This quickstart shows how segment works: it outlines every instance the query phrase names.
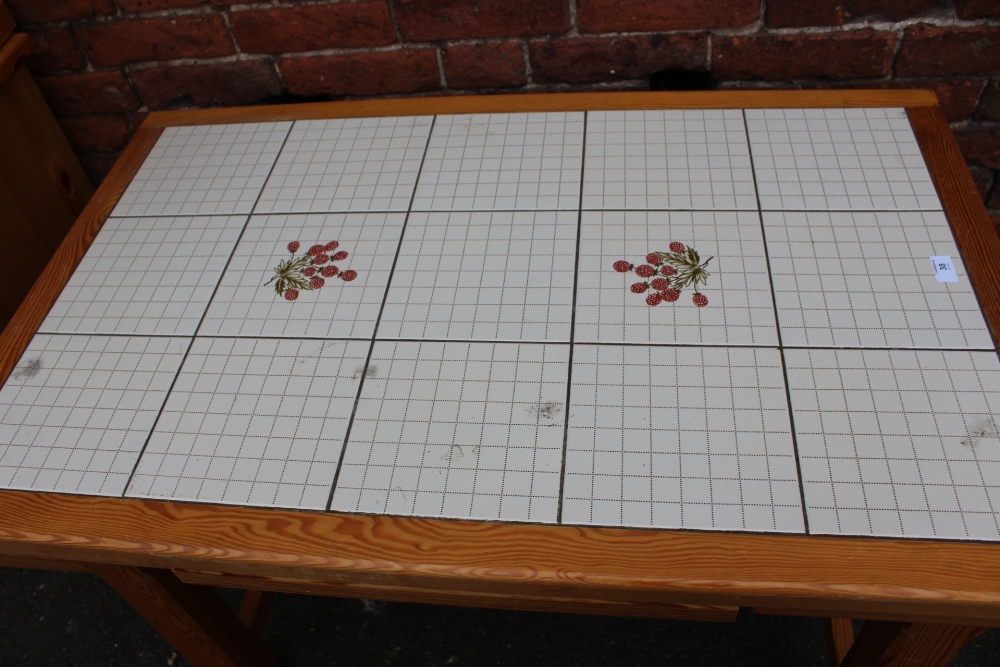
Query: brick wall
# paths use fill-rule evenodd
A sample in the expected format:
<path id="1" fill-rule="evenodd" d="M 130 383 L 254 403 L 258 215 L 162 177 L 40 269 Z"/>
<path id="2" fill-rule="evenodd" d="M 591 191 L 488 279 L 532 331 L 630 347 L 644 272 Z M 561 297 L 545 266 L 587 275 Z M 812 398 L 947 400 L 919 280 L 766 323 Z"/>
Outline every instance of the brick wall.
<path id="1" fill-rule="evenodd" d="M 717 88 L 928 87 L 939 95 L 990 210 L 1000 216 L 1000 0 L 977 0 L 276 0 L 238 4 L 222 0 L 6 0 L 20 26 L 39 46 L 27 64 L 94 181 L 101 179 L 148 110 L 379 96 L 465 94 L 575 90 L 646 89 L 652 73 L 680 69 Z"/>

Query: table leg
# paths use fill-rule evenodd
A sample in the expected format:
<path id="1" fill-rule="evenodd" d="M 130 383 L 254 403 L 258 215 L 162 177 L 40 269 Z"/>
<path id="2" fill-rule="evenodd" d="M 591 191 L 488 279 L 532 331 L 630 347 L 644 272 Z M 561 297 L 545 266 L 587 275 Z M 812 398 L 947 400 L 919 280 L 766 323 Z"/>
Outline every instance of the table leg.
<path id="1" fill-rule="evenodd" d="M 838 667 L 843 661 L 854 642 L 854 633 L 851 618 L 825 618 L 824 623 L 829 667 Z"/>
<path id="2" fill-rule="evenodd" d="M 245 588 L 238 615 L 240 622 L 251 630 L 258 636 L 263 636 L 270 607 L 273 597 L 273 593 L 268 591 L 249 589 Z"/>
<path id="3" fill-rule="evenodd" d="M 156 630 L 197 667 L 277 667 L 277 663 L 262 641 L 248 628 L 243 625 L 213 589 L 183 583 L 169 570 L 113 565 L 94 564 L 90 566 L 92 572 L 99 575 L 142 615 Z"/>
<path id="4" fill-rule="evenodd" d="M 840 667 L 945 667 L 966 644 L 986 629 L 981 627 L 922 623 L 912 623 L 889 621 L 867 621 L 842 662 Z"/>

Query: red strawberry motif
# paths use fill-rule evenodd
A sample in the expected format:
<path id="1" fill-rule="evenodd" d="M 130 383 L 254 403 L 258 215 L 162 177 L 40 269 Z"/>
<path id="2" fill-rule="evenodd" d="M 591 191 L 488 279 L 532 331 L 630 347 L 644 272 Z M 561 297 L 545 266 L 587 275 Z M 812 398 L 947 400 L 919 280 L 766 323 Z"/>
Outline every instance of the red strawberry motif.
<path id="1" fill-rule="evenodd" d="M 669 248 L 671 252 L 679 254 L 686 250 L 685 244 L 675 241 L 670 243 Z"/>
<path id="2" fill-rule="evenodd" d="M 287 248 L 290 253 L 295 253 L 300 247 L 300 243 L 297 241 L 293 241 L 288 244 Z"/>
<path id="3" fill-rule="evenodd" d="M 657 292 L 652 292 L 645 299 L 646 303 L 650 306 L 655 306 L 660 304 L 662 300 L 661 294 Z"/>
<path id="4" fill-rule="evenodd" d="M 353 270 L 348 270 L 340 274 L 340 278 L 345 281 L 353 281 L 357 276 L 357 272 Z"/>
<path id="5" fill-rule="evenodd" d="M 331 241 L 324 246 L 324 249 L 326 252 L 330 252 L 337 249 L 336 248 L 340 246 L 338 241 Z"/>
<path id="6" fill-rule="evenodd" d="M 694 294 L 692 299 L 694 304 L 698 307 L 703 307 L 708 304 L 708 300 L 705 295 L 700 293 Z"/>
<path id="7" fill-rule="evenodd" d="M 655 290 L 662 291 L 670 287 L 669 281 L 664 278 L 654 278 L 650 283 L 651 287 Z"/>
<path id="8" fill-rule="evenodd" d="M 322 268 L 321 272 L 322 276 L 329 278 L 335 276 L 338 272 L 338 268 L 333 265 L 327 265 Z"/>
<path id="9" fill-rule="evenodd" d="M 323 246 L 318 244 L 311 247 L 307 251 L 309 255 L 315 256 L 321 254 L 324 250 Z"/>
<path id="10" fill-rule="evenodd" d="M 317 289 L 322 288 L 325 284 L 325 280 L 321 277 L 315 277 L 310 280 L 309 285 L 311 289 Z"/>
<path id="11" fill-rule="evenodd" d="M 674 267 L 669 265 L 665 265 L 659 270 L 665 276 L 671 276 L 675 275 L 676 271 Z"/>
<path id="12" fill-rule="evenodd" d="M 314 257 L 312 263 L 316 265 L 322 265 L 327 263 L 330 258 L 326 254 L 322 253 Z"/>
<path id="13" fill-rule="evenodd" d="M 284 297 L 286 300 L 293 301 L 297 299 L 299 295 L 299 291 L 295 289 L 289 289 L 284 292 Z"/>
<path id="14" fill-rule="evenodd" d="M 631 292 L 636 293 L 642 293 L 646 291 L 649 287 L 648 283 L 644 282 L 638 282 L 631 285 L 630 288 Z"/>
<path id="15" fill-rule="evenodd" d="M 637 266 L 634 272 L 641 277 L 647 278 L 656 275 L 656 269 L 651 266 L 647 264 Z"/>
<path id="16" fill-rule="evenodd" d="M 315 275 L 317 271 L 318 270 L 314 267 L 308 267 L 302 271 L 303 275 L 307 277 L 311 277 Z"/>
<path id="17" fill-rule="evenodd" d="M 650 264 L 658 266 L 663 263 L 663 257 L 658 253 L 654 252 L 646 255 L 646 261 Z"/>
<path id="18" fill-rule="evenodd" d="M 670 302 L 674 302 L 678 300 L 681 293 L 672 287 L 662 291 L 662 296 L 664 301 Z"/>
<path id="19" fill-rule="evenodd" d="M 614 263 L 613 267 L 616 271 L 621 272 L 625 272 L 629 271 L 633 268 L 632 264 L 624 260 L 619 260 Z"/>
<path id="20" fill-rule="evenodd" d="M 335 254 L 331 257 L 335 261 L 342 261 L 348 257 L 348 252 L 344 251 L 340 251 Z"/>

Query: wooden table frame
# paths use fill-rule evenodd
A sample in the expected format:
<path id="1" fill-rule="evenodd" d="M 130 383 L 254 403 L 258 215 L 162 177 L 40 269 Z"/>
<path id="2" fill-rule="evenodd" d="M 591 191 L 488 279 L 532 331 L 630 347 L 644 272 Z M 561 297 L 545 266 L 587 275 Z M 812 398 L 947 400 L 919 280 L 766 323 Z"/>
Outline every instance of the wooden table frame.
<path id="1" fill-rule="evenodd" d="M 56 567 L 67 560 L 102 576 L 186 656 L 198 665 L 273 665 L 274 660 L 253 633 L 236 620 L 204 584 L 261 590 L 516 609 L 721 620 L 732 620 L 741 606 L 765 613 L 830 617 L 828 632 L 837 664 L 946 664 L 966 641 L 988 627 L 1000 627 L 1000 544 L 964 542 L 535 525 L 295 511 L 9 491 L 0 491 L 0 551 L 9 563 Z M 0 382 L 5 380 L 113 207 L 165 126 L 384 115 L 654 108 L 906 107 L 995 340 L 1000 339 L 1000 243 L 933 93 L 914 91 L 771 91 L 663 93 L 594 93 L 375 100 L 150 113 L 0 338 Z M 856 640 L 850 628 L 850 618 L 871 619 Z M 250 595 L 243 616 L 250 623 L 258 596 Z"/>

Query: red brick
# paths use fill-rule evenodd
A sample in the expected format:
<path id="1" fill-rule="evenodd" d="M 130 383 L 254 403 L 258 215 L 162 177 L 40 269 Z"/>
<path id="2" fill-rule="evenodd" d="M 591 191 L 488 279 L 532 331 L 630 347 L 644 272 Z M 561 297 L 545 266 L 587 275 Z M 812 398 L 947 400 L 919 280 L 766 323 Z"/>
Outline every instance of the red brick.
<path id="1" fill-rule="evenodd" d="M 92 65 L 100 67 L 120 65 L 135 61 L 227 56 L 235 52 L 222 15 L 204 15 L 118 21 L 108 24 L 76 28 L 76 35 Z"/>
<path id="2" fill-rule="evenodd" d="M 942 28 L 926 25 L 916 25 L 905 30 L 901 47 L 896 60 L 895 76 L 917 76 L 990 75 L 1000 71 L 1000 27 L 980 27 L 960 29 L 952 28 Z"/>
<path id="3" fill-rule="evenodd" d="M 281 58 L 277 63 L 287 91 L 293 95 L 310 97 L 317 96 L 353 96 L 378 95 L 392 93 L 413 93 L 440 89 L 440 78 L 435 49 L 404 49 L 390 51 L 341 55 Z"/>
<path id="4" fill-rule="evenodd" d="M 132 129 L 126 117 L 122 115 L 100 115 L 98 116 L 74 117 L 64 118 L 59 121 L 66 137 L 76 152 L 113 152 L 123 148 L 132 134 Z"/>
<path id="5" fill-rule="evenodd" d="M 896 21 L 924 14 L 936 8 L 937 4 L 936 0 L 807 0 L 768 0 L 765 22 L 769 27 L 806 27 L 830 25 L 842 25 L 851 20 L 863 18 Z"/>
<path id="6" fill-rule="evenodd" d="M 527 83 L 522 46 L 518 43 L 491 43 L 485 44 L 450 47 L 442 50 L 442 60 L 447 84 L 451 88 L 472 88 L 520 86 Z"/>
<path id="7" fill-rule="evenodd" d="M 272 63 L 268 61 L 243 61 L 205 65 L 192 65 L 156 67 L 131 71 L 138 97 L 152 110 L 181 106 L 186 107 L 229 106 L 259 103 L 270 97 L 282 95 L 283 88 Z"/>
<path id="8" fill-rule="evenodd" d="M 955 130 L 954 132 L 960 148 L 967 161 L 972 165 L 976 165 L 994 169 L 1000 169 L 1000 127 L 970 127 Z"/>
<path id="9" fill-rule="evenodd" d="M 991 189 L 993 185 L 995 175 L 993 170 L 981 167 L 974 166 L 970 166 L 969 169 L 980 195 L 984 202 L 988 201 Z"/>
<path id="10" fill-rule="evenodd" d="M 979 105 L 975 115 L 977 119 L 991 121 L 1000 121 L 1000 80 L 991 80 L 987 85 L 979 102 Z"/>
<path id="11" fill-rule="evenodd" d="M 98 16 L 114 14 L 117 10 L 112 0 L 3 0 L 19 25 L 69 20 L 88 19 Z"/>
<path id="12" fill-rule="evenodd" d="M 730 37 L 717 37 L 713 42 L 712 72 L 718 79 L 753 79 L 776 80 L 824 78 L 836 79 L 881 77 L 889 73 L 895 42 L 895 34 L 865 30 L 830 34 L 765 35 Z"/>
<path id="13" fill-rule="evenodd" d="M 116 0 L 117 4 L 126 12 L 138 12 L 179 8 L 192 7 L 204 5 L 224 5 L 233 4 L 238 0 Z"/>
<path id="14" fill-rule="evenodd" d="M 1000 4 L 993 0 L 954 0 L 956 11 L 960 18 L 965 19 L 1000 18 Z"/>
<path id="15" fill-rule="evenodd" d="M 383 0 L 372 2 L 339 3 L 332 5 L 310 6 L 260 11 L 235 12 L 230 15 L 230 22 L 235 39 L 244 52 L 279 53 L 310 51 L 327 49 L 389 45 L 397 41 L 387 3 Z"/>
<path id="16" fill-rule="evenodd" d="M 569 4 L 567 0 L 391 0 L 402 36 L 407 40 L 418 41 L 449 39 L 464 39 L 478 37 L 543 35 L 563 33 L 569 29 Z"/>
<path id="17" fill-rule="evenodd" d="M 76 43 L 71 31 L 67 28 L 54 28 L 52 29 L 39 29 L 26 31 L 32 38 L 36 46 L 36 50 L 27 60 L 28 67 L 32 72 L 37 73 L 80 69 L 84 67 L 86 63 L 83 53 Z"/>
<path id="18" fill-rule="evenodd" d="M 614 38 L 592 38 L 538 42 L 530 44 L 530 58 L 534 81 L 542 83 L 564 82 L 569 83 L 607 82 L 640 78 L 666 68 L 705 70 L 707 47 L 707 38 L 704 34 L 681 33 L 665 36 L 638 36 Z"/>
<path id="19" fill-rule="evenodd" d="M 761 0 L 578 0 L 577 18 L 580 31 L 587 33 L 602 33 L 622 31 L 649 31 L 724 28 L 744 26 L 758 20 Z"/>
<path id="20" fill-rule="evenodd" d="M 54 114 L 60 116 L 137 110 L 141 104 L 130 84 L 120 71 L 103 71 L 101 72 L 88 72 L 56 76 L 38 77 L 37 83 Z"/>

